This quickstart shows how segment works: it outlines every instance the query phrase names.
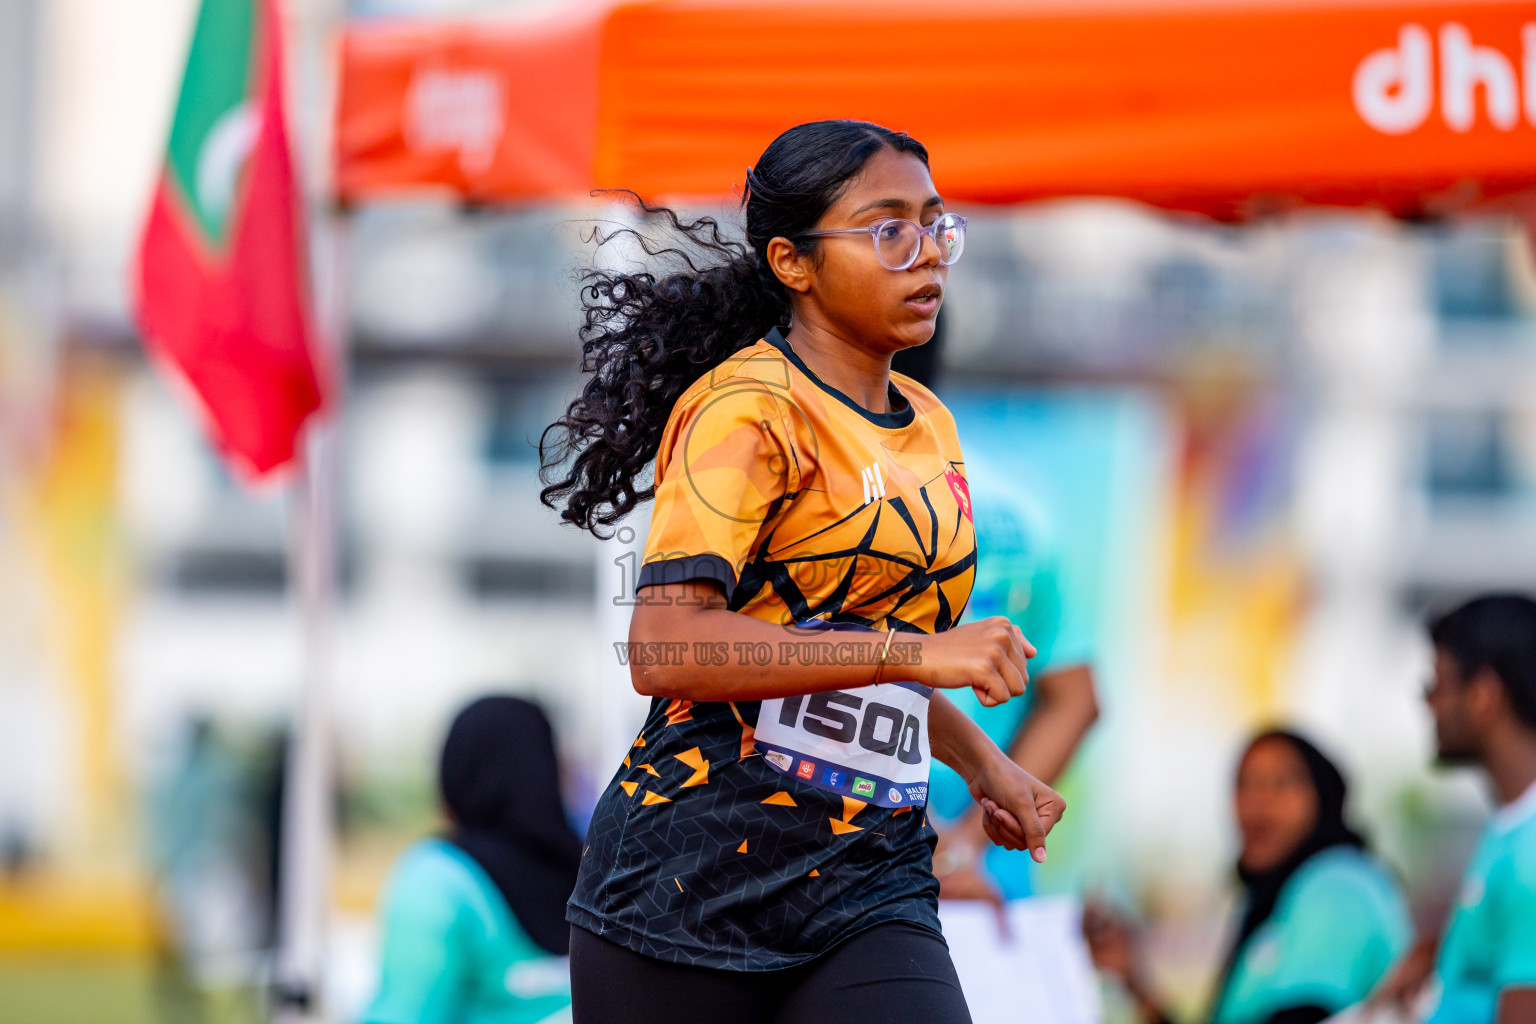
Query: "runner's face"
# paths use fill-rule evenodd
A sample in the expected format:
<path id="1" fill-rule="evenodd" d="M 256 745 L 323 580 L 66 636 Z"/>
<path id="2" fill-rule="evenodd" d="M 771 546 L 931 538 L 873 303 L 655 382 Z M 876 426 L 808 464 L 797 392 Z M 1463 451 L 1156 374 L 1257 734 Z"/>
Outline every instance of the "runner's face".
<path id="1" fill-rule="evenodd" d="M 1256 744 L 1245 756 L 1239 768 L 1236 791 L 1236 814 L 1242 839 L 1241 865 L 1249 871 L 1265 871 L 1277 866 L 1303 842 L 1314 826 L 1317 815 L 1317 798 L 1303 759 L 1288 743 L 1278 739 L 1269 739 Z"/>
<path id="2" fill-rule="evenodd" d="M 939 262 L 939 250 L 931 238 L 924 236 L 918 260 L 906 271 L 891 271 L 881 264 L 869 234 L 850 234 L 821 238 L 809 263 L 809 287 L 800 301 L 813 303 L 826 321 L 884 353 L 925 343 L 931 338 L 949 268 Z M 937 194 L 927 167 L 915 156 L 882 149 L 865 164 L 815 226 L 816 231 L 870 226 L 892 218 L 905 218 L 926 227 L 944 213 L 943 201 Z"/>

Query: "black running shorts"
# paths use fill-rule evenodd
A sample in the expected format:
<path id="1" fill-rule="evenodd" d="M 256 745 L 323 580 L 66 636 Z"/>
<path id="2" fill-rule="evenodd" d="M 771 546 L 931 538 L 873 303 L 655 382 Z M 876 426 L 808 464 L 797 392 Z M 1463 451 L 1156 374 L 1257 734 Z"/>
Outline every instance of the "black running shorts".
<path id="1" fill-rule="evenodd" d="M 639 954 L 573 925 L 571 932 L 570 959 L 575 1024 L 828 1024 L 886 1024 L 909 1021 L 924 1024 L 970 1024 L 971 1020 L 946 943 L 933 930 L 907 922 L 888 922 L 859 932 L 812 960 L 790 968 L 765 971 L 733 971 L 666 962 Z"/>

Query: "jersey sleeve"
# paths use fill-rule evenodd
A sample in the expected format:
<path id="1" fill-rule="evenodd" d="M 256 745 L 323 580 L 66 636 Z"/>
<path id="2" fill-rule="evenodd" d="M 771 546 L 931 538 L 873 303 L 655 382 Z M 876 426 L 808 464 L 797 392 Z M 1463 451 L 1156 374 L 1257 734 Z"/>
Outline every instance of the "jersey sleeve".
<path id="1" fill-rule="evenodd" d="M 1014 621 L 1037 648 L 1040 668 L 1047 673 L 1089 663 L 1093 660 L 1092 636 L 1088 626 L 1088 617 L 1082 608 L 1071 608 L 1062 547 L 1049 532 L 1043 532 L 1031 582 L 1029 604 Z"/>
<path id="2" fill-rule="evenodd" d="M 1490 898 L 1497 900 L 1497 916 L 1499 932 L 1494 946 L 1499 951 L 1492 979 L 1496 989 L 1536 987 L 1536 836 L 1530 836 L 1501 867 L 1496 889 L 1490 893 Z"/>
<path id="3" fill-rule="evenodd" d="M 1064 662 L 1060 659 L 1062 630 L 1065 621 L 1060 578 L 1058 574 L 1056 559 L 1048 557 L 1034 560 L 1028 578 L 1028 600 L 1026 605 L 1008 616 L 1021 630 L 1038 652 L 1031 669 L 1034 673 L 1054 671 L 1079 662 L 1075 661 Z"/>
<path id="4" fill-rule="evenodd" d="M 787 398 L 769 386 L 753 380 L 730 380 L 679 399 L 665 430 L 656 463 L 655 502 L 645 556 L 637 587 L 701 580 L 716 581 L 729 596 L 764 527 L 785 498 L 798 490 L 801 467 L 790 428 Z"/>
<path id="5" fill-rule="evenodd" d="M 464 984 L 464 956 L 458 942 L 458 923 L 463 902 L 447 877 L 424 858 L 408 854 L 392 876 L 384 900 L 381 923 L 383 943 L 378 991 L 364 1019 L 365 1024 L 446 1024 L 461 1019 Z"/>

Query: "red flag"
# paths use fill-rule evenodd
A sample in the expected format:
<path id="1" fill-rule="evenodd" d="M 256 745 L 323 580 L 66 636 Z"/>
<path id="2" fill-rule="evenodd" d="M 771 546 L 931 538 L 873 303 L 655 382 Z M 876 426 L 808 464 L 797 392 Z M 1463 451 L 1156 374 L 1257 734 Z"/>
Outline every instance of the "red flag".
<path id="1" fill-rule="evenodd" d="M 162 171 L 139 250 L 136 295 L 139 325 L 151 353 L 171 365 L 190 383 L 206 412 L 215 444 L 244 477 L 260 477 L 292 461 L 305 420 L 323 403 L 306 301 L 301 205 L 291 160 L 283 108 L 283 58 L 276 0 L 203 0 Z"/>

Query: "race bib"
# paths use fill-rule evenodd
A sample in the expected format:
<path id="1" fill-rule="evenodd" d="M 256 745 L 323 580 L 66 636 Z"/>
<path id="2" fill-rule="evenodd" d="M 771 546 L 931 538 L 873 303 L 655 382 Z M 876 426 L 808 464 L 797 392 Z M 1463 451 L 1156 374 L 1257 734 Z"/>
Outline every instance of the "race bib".
<path id="1" fill-rule="evenodd" d="M 930 756 L 927 720 L 931 688 L 914 682 L 892 681 L 847 690 L 831 691 L 762 701 L 754 736 L 757 750 L 774 770 L 821 789 L 888 808 L 925 805 L 927 796 Z"/>

